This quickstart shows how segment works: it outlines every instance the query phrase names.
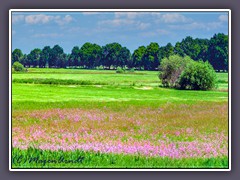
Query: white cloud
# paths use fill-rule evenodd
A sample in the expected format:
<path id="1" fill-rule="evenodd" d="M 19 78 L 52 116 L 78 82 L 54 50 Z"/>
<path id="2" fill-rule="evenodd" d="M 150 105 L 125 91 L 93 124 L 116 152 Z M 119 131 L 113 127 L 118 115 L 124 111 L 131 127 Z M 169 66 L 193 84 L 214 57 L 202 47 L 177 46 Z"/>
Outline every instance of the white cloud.
<path id="1" fill-rule="evenodd" d="M 16 31 L 14 30 L 12 30 L 12 35 L 15 35 L 16 33 Z"/>
<path id="2" fill-rule="evenodd" d="M 100 12 L 82 12 L 82 14 L 87 16 L 88 15 L 93 15 L 100 14 Z"/>
<path id="3" fill-rule="evenodd" d="M 220 15 L 219 18 L 220 21 L 224 22 L 228 22 L 228 15 Z"/>
<path id="4" fill-rule="evenodd" d="M 152 12 L 149 14 L 155 17 L 161 17 L 162 15 L 162 13 L 158 12 Z"/>
<path id="5" fill-rule="evenodd" d="M 59 16 L 55 17 L 55 21 L 58 25 L 62 25 L 70 23 L 73 19 L 70 15 L 67 15 L 63 18 L 62 18 Z"/>
<path id="6" fill-rule="evenodd" d="M 136 17 L 142 16 L 143 13 L 133 12 L 115 12 L 115 16 L 114 19 L 107 20 L 103 20 L 98 22 L 98 25 L 102 25 L 106 26 L 107 25 L 111 27 L 126 27 L 126 26 L 131 29 L 135 28 L 136 29 L 143 30 L 149 27 L 150 25 L 151 24 L 147 22 L 143 22 L 141 21 L 136 19 Z"/>
<path id="7" fill-rule="evenodd" d="M 104 28 L 105 30 L 107 25 L 108 26 L 110 27 L 108 28 L 117 27 L 125 27 L 129 28 L 129 30 L 137 29 L 142 30 L 147 29 L 152 24 L 143 22 L 140 21 L 137 21 L 133 19 L 114 19 L 110 20 L 106 20 L 100 21 L 99 20 L 98 25 L 102 26 L 106 27 Z"/>
<path id="8" fill-rule="evenodd" d="M 170 27 L 172 29 L 177 29 L 175 30 L 180 29 L 187 30 L 200 29 L 204 29 L 205 27 L 206 26 L 202 23 L 194 22 L 189 24 L 175 25 L 171 25 L 167 26 Z"/>
<path id="9" fill-rule="evenodd" d="M 29 15 L 25 17 L 25 22 L 28 24 L 40 24 L 38 23 L 43 24 L 47 23 L 55 18 L 53 17 L 55 16 L 52 16 L 41 14 L 37 14 L 39 15 Z"/>
<path id="10" fill-rule="evenodd" d="M 25 22 L 28 24 L 45 24 L 50 22 L 53 21 L 59 25 L 63 25 L 68 23 L 72 21 L 73 19 L 70 15 L 66 15 L 66 16 L 62 18 L 59 16 L 53 16 L 41 14 L 37 14 L 39 15 L 29 15 L 25 17 Z"/>
<path id="11" fill-rule="evenodd" d="M 98 24 L 101 25 L 107 25 L 116 26 L 127 25 L 134 24 L 135 21 L 130 19 L 114 19 L 112 20 L 107 20 L 99 21 Z"/>
<path id="12" fill-rule="evenodd" d="M 75 33 L 82 32 L 85 30 L 86 30 L 86 28 L 78 27 L 70 27 L 72 28 L 68 28 L 67 31 L 67 32 L 71 33 Z"/>
<path id="13" fill-rule="evenodd" d="M 24 20 L 24 15 L 13 15 L 12 18 L 12 23 L 16 23 L 21 21 Z"/>
<path id="14" fill-rule="evenodd" d="M 191 22 L 192 20 L 191 18 L 187 18 L 187 17 L 181 14 L 177 13 L 165 13 L 165 14 L 158 12 L 115 12 L 115 19 L 121 19 L 134 20 L 138 19 L 142 17 L 147 17 L 147 18 L 151 17 L 155 18 L 157 23 L 161 22 L 168 23 L 173 23 L 182 22 L 186 23 L 187 22 Z"/>
<path id="15" fill-rule="evenodd" d="M 161 14 L 154 13 L 153 15 L 157 16 L 158 19 L 156 21 L 157 23 L 161 22 L 168 23 L 184 23 L 192 21 L 192 19 L 190 18 L 188 18 L 183 15 L 177 13 L 173 13 Z"/>
<path id="16" fill-rule="evenodd" d="M 151 24 L 149 23 L 137 22 L 137 27 L 136 25 L 137 29 L 143 30 L 148 28 Z"/>
<path id="17" fill-rule="evenodd" d="M 164 14 L 162 17 L 164 21 L 164 22 L 168 23 L 183 22 L 187 22 L 190 20 L 184 16 L 180 14 Z"/>
<path id="18" fill-rule="evenodd" d="M 96 28 L 92 28 L 90 29 L 86 27 L 72 27 L 67 29 L 67 32 L 70 33 L 77 34 L 75 33 L 80 33 L 86 35 L 95 35 L 99 33 L 106 33 L 114 31 L 114 29 L 103 26 L 97 26 Z"/>
<path id="19" fill-rule="evenodd" d="M 112 32 L 113 30 L 109 28 L 99 27 L 92 29 L 92 32 L 95 33 L 108 32 Z"/>
<path id="20" fill-rule="evenodd" d="M 115 12 L 115 18 L 119 18 L 124 17 L 130 19 L 135 19 L 141 17 L 151 16 L 158 17 L 162 15 L 160 12 Z"/>
<path id="21" fill-rule="evenodd" d="M 206 27 L 204 27 L 208 30 L 213 29 L 217 29 L 221 27 L 222 27 L 222 22 L 210 22 L 212 23 L 207 23 Z"/>
<path id="22" fill-rule="evenodd" d="M 148 31 L 140 33 L 139 34 L 140 36 L 145 37 L 151 37 L 163 35 L 167 35 L 171 33 L 170 32 L 166 30 L 162 29 L 157 29 L 154 31 Z"/>
<path id="23" fill-rule="evenodd" d="M 133 19 L 142 15 L 142 13 L 134 12 L 115 12 L 115 18 L 118 18 L 125 17 L 129 19 Z"/>
<path id="24" fill-rule="evenodd" d="M 151 37 L 156 36 L 156 33 L 151 31 L 147 31 L 149 32 L 145 32 L 139 33 L 140 36 L 145 37 Z"/>
<path id="25" fill-rule="evenodd" d="M 53 38 L 62 37 L 63 35 L 64 34 L 52 33 L 45 33 L 47 34 L 41 33 L 43 34 L 35 34 L 31 37 L 40 38 L 47 38 L 45 37 Z"/>
<path id="26" fill-rule="evenodd" d="M 220 28 L 222 25 L 222 23 L 220 22 L 213 22 L 207 23 L 191 22 L 193 23 L 178 25 L 169 25 L 168 27 L 172 29 L 177 29 L 188 30 L 201 29 L 208 30 Z"/>
<path id="27" fill-rule="evenodd" d="M 164 35 L 170 34 L 170 32 L 166 30 L 162 29 L 158 29 L 156 30 L 157 34 Z"/>

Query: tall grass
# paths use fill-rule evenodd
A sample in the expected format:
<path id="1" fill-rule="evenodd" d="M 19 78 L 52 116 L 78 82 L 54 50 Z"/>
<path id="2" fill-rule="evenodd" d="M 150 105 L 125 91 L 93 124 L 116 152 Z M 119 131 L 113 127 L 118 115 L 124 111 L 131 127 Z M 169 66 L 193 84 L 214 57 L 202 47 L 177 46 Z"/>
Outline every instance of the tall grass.
<path id="1" fill-rule="evenodd" d="M 12 168 L 228 168 L 228 157 L 216 158 L 192 158 L 176 159 L 156 157 L 147 157 L 135 155 L 111 154 L 105 154 L 93 152 L 87 152 L 78 150 L 76 151 L 51 151 L 47 150 L 43 151 L 38 149 L 30 148 L 26 150 L 21 150 L 17 148 L 12 148 Z"/>

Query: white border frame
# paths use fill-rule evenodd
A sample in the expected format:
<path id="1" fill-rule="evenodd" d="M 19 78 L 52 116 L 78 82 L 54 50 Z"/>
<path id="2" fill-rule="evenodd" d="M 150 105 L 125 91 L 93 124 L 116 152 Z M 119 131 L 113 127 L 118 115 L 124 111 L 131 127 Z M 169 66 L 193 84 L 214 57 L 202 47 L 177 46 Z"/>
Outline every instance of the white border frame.
<path id="1" fill-rule="evenodd" d="M 231 10 L 229 9 L 10 9 L 9 12 L 9 171 L 231 171 Z M 12 122 L 12 77 L 11 57 L 12 49 L 12 22 L 11 20 L 12 16 L 12 12 L 228 12 L 228 21 L 229 51 L 229 62 L 228 67 L 229 65 L 228 78 L 228 106 L 229 104 L 228 115 L 229 120 L 228 124 L 229 132 L 228 131 L 229 136 L 228 140 L 229 140 L 228 144 L 229 148 L 229 169 L 114 169 L 58 169 L 12 169 L 11 165 L 12 155 L 11 149 L 12 139 Z"/>

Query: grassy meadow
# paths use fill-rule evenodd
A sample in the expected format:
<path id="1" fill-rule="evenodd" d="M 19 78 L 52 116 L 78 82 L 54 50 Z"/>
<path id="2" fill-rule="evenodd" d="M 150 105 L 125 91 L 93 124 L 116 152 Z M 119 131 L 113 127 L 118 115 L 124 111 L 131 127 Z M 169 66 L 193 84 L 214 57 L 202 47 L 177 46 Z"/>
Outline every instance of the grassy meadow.
<path id="1" fill-rule="evenodd" d="M 216 89 L 209 91 L 202 91 L 180 90 L 162 88 L 156 71 L 138 71 L 119 74 L 112 70 L 55 69 L 29 68 L 27 73 L 12 73 L 12 168 L 228 168 L 228 73 L 217 73 L 218 82 Z"/>

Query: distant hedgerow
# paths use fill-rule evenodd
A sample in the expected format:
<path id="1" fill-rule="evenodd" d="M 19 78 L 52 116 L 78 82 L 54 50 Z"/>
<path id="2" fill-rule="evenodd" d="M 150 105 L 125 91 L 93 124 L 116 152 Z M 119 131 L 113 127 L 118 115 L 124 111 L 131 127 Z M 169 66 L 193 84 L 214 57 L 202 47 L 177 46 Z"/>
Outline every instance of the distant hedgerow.
<path id="1" fill-rule="evenodd" d="M 107 83 L 102 82 L 98 82 L 82 80 L 78 80 L 64 79 L 59 79 L 45 78 L 47 79 L 41 78 L 31 78 L 29 79 L 13 79 L 12 83 L 21 83 L 42 84 L 59 85 L 106 85 Z"/>

